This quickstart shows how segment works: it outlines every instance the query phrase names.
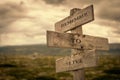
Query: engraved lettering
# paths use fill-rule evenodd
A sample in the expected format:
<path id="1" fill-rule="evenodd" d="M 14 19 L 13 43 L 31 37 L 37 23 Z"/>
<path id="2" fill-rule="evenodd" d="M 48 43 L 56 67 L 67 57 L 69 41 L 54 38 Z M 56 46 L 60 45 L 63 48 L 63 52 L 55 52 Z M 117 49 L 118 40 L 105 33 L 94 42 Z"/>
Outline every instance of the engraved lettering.
<path id="1" fill-rule="evenodd" d="M 82 18 L 83 18 L 83 17 L 88 15 L 86 11 L 85 13 L 82 14 L 77 16 L 74 18 L 62 24 L 61 23 L 61 27 L 67 26 L 68 25 Z"/>

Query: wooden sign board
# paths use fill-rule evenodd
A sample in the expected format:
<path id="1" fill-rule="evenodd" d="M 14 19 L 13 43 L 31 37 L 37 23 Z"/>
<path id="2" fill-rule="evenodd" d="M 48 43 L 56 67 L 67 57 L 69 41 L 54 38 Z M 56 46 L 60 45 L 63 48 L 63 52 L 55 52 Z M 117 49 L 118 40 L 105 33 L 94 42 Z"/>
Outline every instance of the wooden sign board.
<path id="1" fill-rule="evenodd" d="M 104 50 L 108 50 L 109 48 L 108 43 L 108 39 L 105 38 L 95 37 L 87 35 L 82 35 L 75 33 L 77 34 L 73 33 L 60 33 L 51 31 L 47 31 L 47 45 L 51 47 L 57 47 L 66 48 L 81 49 L 89 49 Z"/>
<path id="2" fill-rule="evenodd" d="M 56 60 L 56 72 L 60 72 L 69 71 L 80 69 L 89 67 L 93 67 L 97 66 L 97 57 L 95 51 L 96 50 L 88 50 L 84 51 L 83 53 L 81 53 L 74 55 L 64 57 Z"/>
<path id="3" fill-rule="evenodd" d="M 60 21 L 55 24 L 55 31 L 60 32 L 65 32 L 72 29 L 84 24 L 94 20 L 94 14 L 93 9 L 93 5 L 92 5 L 88 6 L 88 7 L 76 12 L 76 13 L 71 16 L 69 16 L 64 19 Z"/>

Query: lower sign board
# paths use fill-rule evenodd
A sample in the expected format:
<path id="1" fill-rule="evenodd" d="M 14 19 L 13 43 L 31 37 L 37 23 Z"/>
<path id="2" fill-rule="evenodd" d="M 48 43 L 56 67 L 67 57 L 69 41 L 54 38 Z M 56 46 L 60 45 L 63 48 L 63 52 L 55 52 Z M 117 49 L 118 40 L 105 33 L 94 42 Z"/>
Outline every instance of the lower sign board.
<path id="1" fill-rule="evenodd" d="M 51 31 L 47 31 L 47 45 L 51 47 L 57 47 L 66 48 L 81 49 L 93 49 L 93 48 L 97 50 L 108 50 L 109 48 L 108 43 L 108 39 L 105 38 L 95 37 L 87 35 L 83 35 L 70 33 L 60 33 Z"/>
<path id="2" fill-rule="evenodd" d="M 84 53 L 80 53 L 75 55 L 68 56 L 61 58 L 57 59 L 56 62 L 56 72 L 60 72 L 69 71 L 80 69 L 89 67 L 93 67 L 97 66 L 97 57 L 95 51 L 96 50 L 86 50 L 84 51 L 82 52 Z"/>

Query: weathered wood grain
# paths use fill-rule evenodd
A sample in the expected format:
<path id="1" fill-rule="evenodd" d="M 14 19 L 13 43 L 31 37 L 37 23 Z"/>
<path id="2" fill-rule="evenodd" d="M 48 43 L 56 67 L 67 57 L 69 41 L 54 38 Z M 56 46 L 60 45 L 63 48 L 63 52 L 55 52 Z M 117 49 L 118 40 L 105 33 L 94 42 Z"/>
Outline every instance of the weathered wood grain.
<path id="1" fill-rule="evenodd" d="M 72 71 L 73 75 L 73 80 L 85 80 L 85 72 L 84 68 L 80 68 L 82 69 L 79 69 Z M 77 27 L 71 30 L 71 33 L 77 33 L 81 35 L 83 35 L 82 26 L 78 26 L 80 27 Z M 83 49 L 79 50 L 81 49 L 72 49 L 71 51 L 73 55 L 76 54 L 84 54 L 84 50 Z M 69 12 L 72 14 L 73 13 L 74 14 L 75 13 L 76 9 L 74 12 L 74 9 L 73 9 Z M 78 8 L 77 12 L 79 10 Z"/>
<path id="2" fill-rule="evenodd" d="M 84 24 L 94 20 L 94 14 L 93 9 L 93 5 L 91 5 L 86 8 L 79 10 L 74 14 L 70 16 L 69 16 L 64 19 L 60 21 L 55 24 L 55 31 L 60 32 L 65 32 L 72 29 Z"/>
<path id="3" fill-rule="evenodd" d="M 88 67 L 92 67 L 97 66 L 97 61 L 96 63 L 97 59 L 95 51 L 95 49 L 91 50 L 84 50 L 83 53 L 79 53 L 71 55 L 72 56 L 67 56 L 56 60 L 56 72 L 71 71 L 80 69 Z"/>
<path id="4" fill-rule="evenodd" d="M 47 31 L 47 45 L 53 47 L 67 48 L 78 49 L 89 49 L 104 50 L 108 50 L 109 48 L 108 43 L 108 39 L 99 37 L 95 37 L 87 35 L 81 35 L 77 33 L 76 34 L 74 33 L 60 33 L 51 31 Z"/>

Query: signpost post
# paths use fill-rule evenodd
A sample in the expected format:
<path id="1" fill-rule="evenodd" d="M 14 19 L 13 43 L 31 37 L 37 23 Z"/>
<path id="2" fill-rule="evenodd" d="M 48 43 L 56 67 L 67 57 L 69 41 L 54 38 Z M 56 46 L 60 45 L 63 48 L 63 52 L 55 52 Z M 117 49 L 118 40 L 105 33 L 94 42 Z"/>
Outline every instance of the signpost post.
<path id="1" fill-rule="evenodd" d="M 83 35 L 82 26 L 84 24 L 94 20 L 93 5 L 91 5 L 86 8 L 82 9 L 75 8 L 70 11 L 70 16 L 69 16 L 64 19 L 60 21 L 55 24 L 55 30 L 56 32 L 51 31 L 47 31 L 47 45 L 51 47 L 72 48 L 72 52 L 71 56 L 67 56 L 62 58 L 57 59 L 56 62 L 56 72 L 72 71 L 73 73 L 73 79 L 76 80 L 85 80 L 85 73 L 84 68 L 89 67 L 93 67 L 97 66 L 97 57 L 95 51 L 96 50 L 108 50 L 109 48 L 108 43 L 108 39 L 105 38 L 95 37 L 87 35 Z M 71 33 L 65 33 L 63 32 L 68 32 L 66 31 L 71 31 Z"/>

